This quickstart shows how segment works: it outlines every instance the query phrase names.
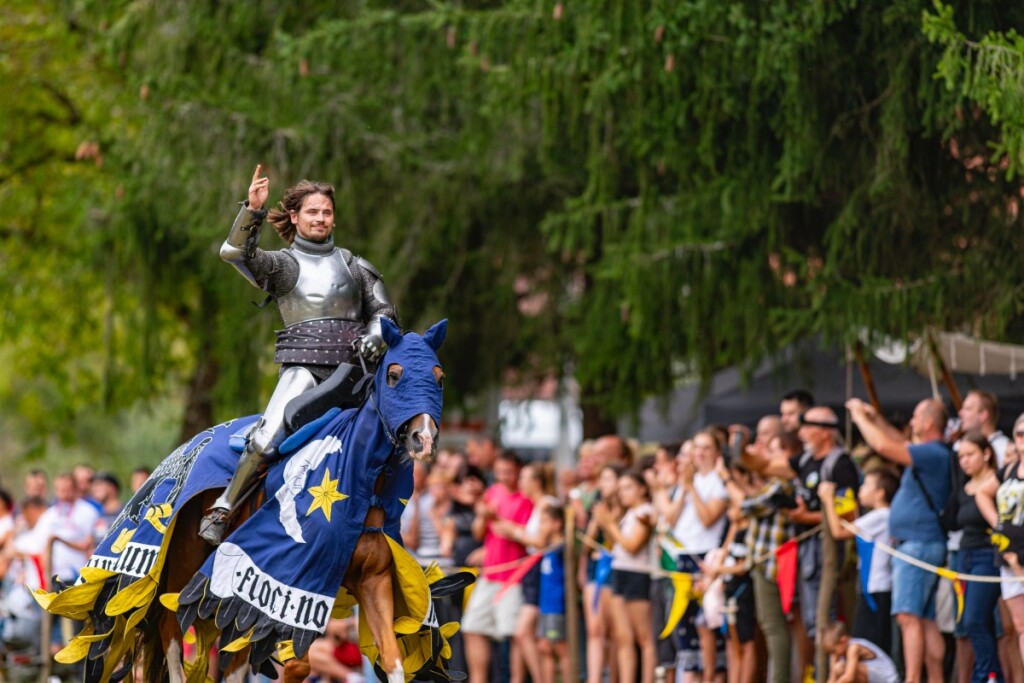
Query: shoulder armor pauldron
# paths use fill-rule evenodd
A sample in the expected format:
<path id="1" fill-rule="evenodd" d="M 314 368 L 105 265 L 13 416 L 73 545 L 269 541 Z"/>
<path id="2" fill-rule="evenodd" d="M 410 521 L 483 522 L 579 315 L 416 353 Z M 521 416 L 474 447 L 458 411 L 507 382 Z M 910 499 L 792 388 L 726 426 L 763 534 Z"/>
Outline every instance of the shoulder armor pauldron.
<path id="1" fill-rule="evenodd" d="M 369 272 L 377 278 L 377 279 L 382 280 L 382 276 L 378 269 L 371 263 L 359 255 L 355 257 L 356 264 Z"/>

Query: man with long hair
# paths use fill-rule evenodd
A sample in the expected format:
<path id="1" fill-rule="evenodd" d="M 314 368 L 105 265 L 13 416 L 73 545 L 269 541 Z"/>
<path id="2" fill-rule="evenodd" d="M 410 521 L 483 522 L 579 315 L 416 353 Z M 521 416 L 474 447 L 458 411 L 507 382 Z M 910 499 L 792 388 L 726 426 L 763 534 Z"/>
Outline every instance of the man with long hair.
<path id="1" fill-rule="evenodd" d="M 275 360 L 281 367 L 278 383 L 262 416 L 248 435 L 248 441 L 229 485 L 204 518 L 199 535 L 212 545 L 219 545 L 229 522 L 231 511 L 255 481 L 263 466 L 277 457 L 276 449 L 285 436 L 285 407 L 293 399 L 330 377 L 340 365 L 358 361 L 357 354 L 374 364 L 386 349 L 381 332 L 381 318 L 386 317 L 397 323 L 397 314 L 377 269 L 366 260 L 334 245 L 332 234 L 335 223 L 334 186 L 304 179 L 286 191 L 277 208 L 264 209 L 269 195 L 269 179 L 261 176 L 262 167 L 257 165 L 247 197 L 220 251 L 221 258 L 230 264 L 254 286 L 266 291 L 277 303 L 285 327 L 277 333 Z M 291 247 L 273 252 L 258 249 L 259 229 L 265 218 Z"/>

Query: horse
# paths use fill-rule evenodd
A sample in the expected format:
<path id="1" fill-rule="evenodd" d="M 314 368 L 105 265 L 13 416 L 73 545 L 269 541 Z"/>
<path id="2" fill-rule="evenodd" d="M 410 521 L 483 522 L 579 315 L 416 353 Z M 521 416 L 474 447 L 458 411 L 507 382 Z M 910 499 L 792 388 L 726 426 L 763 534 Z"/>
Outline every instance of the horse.
<path id="1" fill-rule="evenodd" d="M 236 516 L 222 545 L 215 550 L 198 537 L 199 518 L 220 492 L 196 472 L 232 472 L 224 444 L 235 425 L 229 422 L 194 437 L 165 460 L 114 523 L 76 584 L 36 596 L 46 610 L 90 623 L 57 657 L 64 663 L 86 659 L 85 681 L 123 680 L 141 663 L 146 681 L 205 682 L 209 648 L 220 637 L 221 667 L 227 681 L 243 681 L 248 665 L 267 671 L 274 657 L 284 663 L 285 681 L 299 683 L 308 673 L 307 647 L 324 629 L 328 615 L 343 616 L 360 605 L 360 645 L 383 682 L 403 683 L 414 674 L 436 681 L 451 680 L 442 660 L 451 655 L 446 641 L 458 624 L 438 624 L 431 599 L 458 591 L 473 580 L 468 573 L 445 578 L 435 566 L 422 570 L 402 547 L 398 529 L 400 513 L 411 492 L 412 460 L 432 461 L 440 418 L 443 372 L 436 355 L 446 333 L 447 321 L 435 324 L 422 336 L 410 332 L 403 335 L 393 323 L 382 321 L 387 350 L 374 374 L 365 377 L 367 399 L 357 408 L 330 411 L 293 434 L 278 449 L 286 457 L 271 467 L 260 490 Z M 196 640 L 197 660 L 184 662 L 183 634 L 191 631 Z M 243 419 L 241 433 L 259 416 Z M 343 516 L 332 521 L 332 510 L 343 508 Z"/>

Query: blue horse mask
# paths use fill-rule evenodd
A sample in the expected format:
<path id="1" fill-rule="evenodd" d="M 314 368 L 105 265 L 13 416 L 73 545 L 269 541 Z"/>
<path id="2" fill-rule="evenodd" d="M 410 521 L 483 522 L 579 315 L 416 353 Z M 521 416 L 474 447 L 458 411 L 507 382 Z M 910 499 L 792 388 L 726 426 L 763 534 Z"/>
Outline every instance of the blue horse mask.
<path id="1" fill-rule="evenodd" d="M 441 368 L 436 352 L 446 338 L 447 318 L 430 327 L 422 336 L 410 331 L 404 335 L 390 319 L 382 318 L 382 335 L 389 348 L 376 371 L 373 399 L 376 403 L 389 431 L 394 435 L 402 425 L 417 415 L 425 413 L 433 418 L 436 425 L 440 426 L 442 407 L 442 388 L 435 378 L 434 367 Z M 388 368 L 395 364 L 402 366 L 403 372 L 395 386 L 388 386 Z"/>

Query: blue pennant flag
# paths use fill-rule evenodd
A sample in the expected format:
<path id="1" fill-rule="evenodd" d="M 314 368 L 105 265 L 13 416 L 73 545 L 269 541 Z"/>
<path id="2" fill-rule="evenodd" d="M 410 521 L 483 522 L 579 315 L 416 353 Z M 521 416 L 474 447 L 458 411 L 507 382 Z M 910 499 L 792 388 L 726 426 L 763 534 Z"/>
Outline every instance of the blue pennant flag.
<path id="1" fill-rule="evenodd" d="M 594 611 L 598 610 L 601 589 L 607 582 L 612 571 L 612 555 L 606 550 L 602 549 L 600 558 L 596 561 L 594 577 L 596 588 L 593 604 Z"/>
<path id="2" fill-rule="evenodd" d="M 869 608 L 874 612 L 878 611 L 877 605 L 870 593 L 868 589 L 868 584 L 874 548 L 874 543 L 863 539 L 857 536 L 856 541 L 857 549 L 860 560 L 860 575 L 862 592 L 862 596 L 865 600 Z"/>

